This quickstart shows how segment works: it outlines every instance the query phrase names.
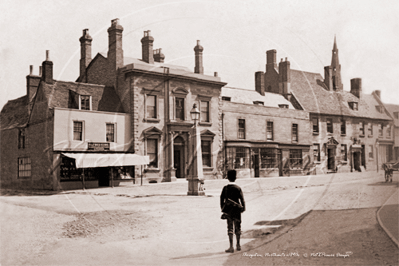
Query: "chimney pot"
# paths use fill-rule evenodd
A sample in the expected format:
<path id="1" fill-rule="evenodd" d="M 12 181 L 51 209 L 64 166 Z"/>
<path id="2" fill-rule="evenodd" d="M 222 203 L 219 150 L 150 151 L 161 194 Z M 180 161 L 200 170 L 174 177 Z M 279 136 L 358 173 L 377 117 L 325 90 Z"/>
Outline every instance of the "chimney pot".
<path id="1" fill-rule="evenodd" d="M 287 57 L 285 57 L 285 61 L 288 61 Z"/>
<path id="2" fill-rule="evenodd" d="M 381 99 L 381 91 L 379 90 L 375 90 L 374 92 L 378 97 L 379 98 Z"/>
<path id="3" fill-rule="evenodd" d="M 30 65 L 30 74 L 28 75 L 32 75 L 33 73 L 33 65 Z"/>
<path id="4" fill-rule="evenodd" d="M 214 77 L 218 77 L 218 72 L 214 72 Z"/>
<path id="5" fill-rule="evenodd" d="M 46 61 L 50 61 L 50 59 L 49 55 L 50 51 L 48 50 L 46 50 Z"/>
<path id="6" fill-rule="evenodd" d="M 39 66 L 39 76 L 42 76 L 42 66 Z"/>

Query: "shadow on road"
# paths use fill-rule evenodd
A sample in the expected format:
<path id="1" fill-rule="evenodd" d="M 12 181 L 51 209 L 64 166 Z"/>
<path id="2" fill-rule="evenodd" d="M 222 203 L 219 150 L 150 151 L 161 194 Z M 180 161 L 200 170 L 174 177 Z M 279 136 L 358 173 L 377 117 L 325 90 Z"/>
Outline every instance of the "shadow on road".
<path id="1" fill-rule="evenodd" d="M 26 190 L 21 190 L 5 189 L 1 189 L 0 192 L 0 196 L 46 196 L 55 195 L 61 193 L 58 191 L 53 191 L 39 190 L 35 191 L 35 190 L 30 191 Z"/>
<path id="2" fill-rule="evenodd" d="M 380 181 L 382 182 L 371 183 L 373 184 L 368 184 L 368 186 L 390 186 L 399 187 L 399 182 L 397 181 L 390 182 Z"/>

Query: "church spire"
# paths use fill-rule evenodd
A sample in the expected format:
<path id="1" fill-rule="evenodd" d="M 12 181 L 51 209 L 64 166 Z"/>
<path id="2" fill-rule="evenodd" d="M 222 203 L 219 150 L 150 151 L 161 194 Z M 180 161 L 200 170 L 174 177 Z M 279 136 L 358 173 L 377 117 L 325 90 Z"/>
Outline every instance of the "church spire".
<path id="1" fill-rule="evenodd" d="M 336 36 L 334 36 L 334 43 L 332 53 L 332 62 L 331 60 L 332 76 L 333 90 L 336 91 L 342 91 L 343 89 L 343 85 L 341 79 L 341 66 L 339 63 L 338 50 L 336 40 Z"/>

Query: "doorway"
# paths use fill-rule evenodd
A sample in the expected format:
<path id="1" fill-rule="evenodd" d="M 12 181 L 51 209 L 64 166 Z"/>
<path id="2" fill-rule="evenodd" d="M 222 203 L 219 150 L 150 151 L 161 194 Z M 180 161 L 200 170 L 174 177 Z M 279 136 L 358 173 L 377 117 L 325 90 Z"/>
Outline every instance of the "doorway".
<path id="1" fill-rule="evenodd" d="M 97 167 L 99 168 L 95 168 L 95 176 L 97 176 L 98 180 L 98 185 L 101 186 L 109 186 L 110 184 L 109 185 L 110 180 L 109 175 L 109 167 Z"/>
<path id="2" fill-rule="evenodd" d="M 333 148 L 328 148 L 327 152 L 328 162 L 327 161 L 328 166 L 328 170 L 335 171 L 335 147 Z"/>
<path id="3" fill-rule="evenodd" d="M 178 136 L 174 141 L 174 148 L 173 152 L 174 156 L 173 155 L 174 163 L 174 168 L 176 172 L 176 178 L 183 178 L 185 177 L 184 170 L 184 141 L 182 137 Z"/>
<path id="4" fill-rule="evenodd" d="M 353 168 L 356 170 L 354 171 L 359 171 L 360 173 L 361 169 L 360 167 L 361 163 L 361 152 L 354 152 L 353 155 L 353 165 L 354 163 Z"/>
<path id="5" fill-rule="evenodd" d="M 254 173 L 254 177 L 258 177 L 260 176 L 259 165 L 259 153 L 255 153 L 255 155 L 254 153 L 252 157 L 253 163 Z"/>

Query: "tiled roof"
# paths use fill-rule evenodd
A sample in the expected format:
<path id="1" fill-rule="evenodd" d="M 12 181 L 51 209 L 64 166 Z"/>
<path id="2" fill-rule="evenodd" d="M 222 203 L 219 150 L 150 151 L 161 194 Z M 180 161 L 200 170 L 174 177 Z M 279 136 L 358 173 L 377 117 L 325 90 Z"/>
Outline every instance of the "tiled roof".
<path id="1" fill-rule="evenodd" d="M 54 84 L 50 84 L 43 82 L 41 84 L 46 96 L 48 100 L 49 108 L 57 107 L 66 108 L 73 108 L 70 103 L 78 103 L 78 95 L 90 95 L 92 99 L 92 110 L 95 111 L 118 112 L 124 112 L 121 102 L 113 87 L 108 87 L 100 85 L 72 82 L 59 81 L 55 81 Z"/>
<path id="2" fill-rule="evenodd" d="M 23 96 L 13 100 L 8 101 L 1 111 L 0 116 L 1 123 L 0 125 L 0 129 L 3 130 L 19 127 L 23 127 L 27 124 L 29 117 L 27 100 L 27 96 Z"/>
<path id="3" fill-rule="evenodd" d="M 262 96 L 261 94 L 254 90 L 241 89 L 237 88 L 223 87 L 222 90 L 221 95 L 225 97 L 231 97 L 231 102 L 240 103 L 250 104 L 254 104 L 255 101 L 259 101 L 264 103 L 264 106 L 273 107 L 279 107 L 278 104 L 287 104 L 289 107 L 289 109 L 294 109 L 291 103 L 285 99 L 282 95 L 278 94 L 265 92 L 265 96 Z"/>
<path id="4" fill-rule="evenodd" d="M 394 123 L 396 127 L 399 127 L 399 119 L 396 119 L 394 115 L 394 112 L 399 112 L 399 105 L 393 104 L 384 104 L 386 108 L 391 115 L 394 119 Z"/>
<path id="5" fill-rule="evenodd" d="M 315 113 L 361 117 L 379 119 L 391 119 L 388 114 L 378 112 L 376 108 L 379 104 L 373 95 L 362 93 L 360 99 L 355 96 L 351 93 L 347 91 L 336 92 L 327 90 L 322 80 L 324 80 L 320 74 L 295 70 L 291 70 L 291 89 L 294 95 L 305 111 Z M 358 111 L 355 111 L 350 108 L 348 102 L 352 102 L 350 101 L 358 102 Z"/>

